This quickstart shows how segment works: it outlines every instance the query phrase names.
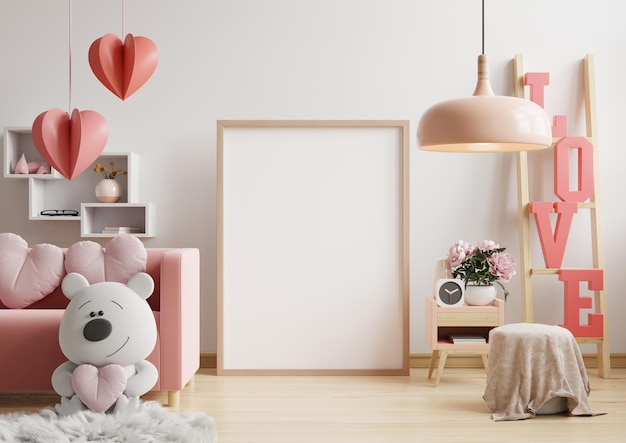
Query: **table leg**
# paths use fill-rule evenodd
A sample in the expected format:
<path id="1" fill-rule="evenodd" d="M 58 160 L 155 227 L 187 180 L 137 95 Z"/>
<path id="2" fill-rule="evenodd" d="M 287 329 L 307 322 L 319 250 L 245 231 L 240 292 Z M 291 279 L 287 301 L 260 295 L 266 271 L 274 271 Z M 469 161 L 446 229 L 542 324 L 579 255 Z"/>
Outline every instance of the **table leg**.
<path id="1" fill-rule="evenodd" d="M 439 362 L 437 370 L 437 373 L 435 381 L 434 386 L 438 385 L 441 378 L 446 361 L 448 353 L 448 351 L 442 350 L 444 351 L 440 351 Z"/>
<path id="2" fill-rule="evenodd" d="M 437 360 L 439 356 L 439 351 L 437 350 L 433 350 L 431 357 L 430 365 L 428 375 L 428 377 L 429 381 L 432 377 L 432 374 Z"/>

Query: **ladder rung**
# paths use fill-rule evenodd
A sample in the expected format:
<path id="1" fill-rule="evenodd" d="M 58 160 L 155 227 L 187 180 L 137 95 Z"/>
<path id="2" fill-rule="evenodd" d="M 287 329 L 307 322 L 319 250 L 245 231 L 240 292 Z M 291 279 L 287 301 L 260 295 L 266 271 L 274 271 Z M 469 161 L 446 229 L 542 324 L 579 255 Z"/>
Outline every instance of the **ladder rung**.
<path id="1" fill-rule="evenodd" d="M 569 270 L 576 269 L 601 269 L 599 268 L 589 267 L 591 268 L 530 268 L 530 272 L 531 274 L 542 275 L 554 275 L 558 274 L 559 271 L 565 269 Z"/>
<path id="2" fill-rule="evenodd" d="M 578 208 L 585 208 L 592 209 L 596 208 L 596 202 L 581 202 L 583 203 L 578 203 Z"/>
<path id="3" fill-rule="evenodd" d="M 554 275 L 559 273 L 560 268 L 530 268 L 531 274 L 544 275 Z"/>
<path id="4" fill-rule="evenodd" d="M 596 343 L 600 343 L 604 342 L 604 338 L 602 337 L 575 337 L 577 342 L 577 343 L 581 344 Z"/>
<path id="5" fill-rule="evenodd" d="M 558 143 L 566 137 L 553 137 L 552 140 L 552 144 L 556 144 Z M 584 138 L 585 138 L 594 146 L 593 137 L 589 136 L 580 136 Z"/>
<path id="6" fill-rule="evenodd" d="M 588 202 L 579 202 L 577 207 L 580 209 L 582 208 L 582 209 L 586 208 L 587 209 L 592 209 L 596 208 L 596 202 L 590 201 L 586 201 Z M 530 202 L 525 204 L 526 207 L 529 207 L 530 203 Z"/>

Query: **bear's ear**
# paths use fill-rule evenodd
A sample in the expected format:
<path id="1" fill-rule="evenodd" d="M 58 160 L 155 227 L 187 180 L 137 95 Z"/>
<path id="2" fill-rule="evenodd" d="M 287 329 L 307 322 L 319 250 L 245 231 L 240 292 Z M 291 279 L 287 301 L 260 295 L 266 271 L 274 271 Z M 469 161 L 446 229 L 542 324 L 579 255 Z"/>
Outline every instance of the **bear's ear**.
<path id="1" fill-rule="evenodd" d="M 70 300 L 82 289 L 89 286 L 89 283 L 86 278 L 82 275 L 78 273 L 70 273 L 64 277 L 61 286 L 62 291 L 65 296 Z"/>
<path id="2" fill-rule="evenodd" d="M 142 299 L 146 299 L 152 295 L 154 288 L 154 282 L 152 278 L 149 274 L 141 272 L 136 274 L 128 281 L 127 286 L 139 295 Z"/>

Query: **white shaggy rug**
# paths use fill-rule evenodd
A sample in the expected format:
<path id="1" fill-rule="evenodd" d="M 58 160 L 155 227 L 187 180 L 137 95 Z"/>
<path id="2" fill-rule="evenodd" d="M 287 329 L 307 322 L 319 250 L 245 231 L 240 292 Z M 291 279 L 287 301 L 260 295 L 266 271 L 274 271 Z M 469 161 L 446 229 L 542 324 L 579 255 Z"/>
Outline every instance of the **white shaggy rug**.
<path id="1" fill-rule="evenodd" d="M 82 411 L 72 415 L 59 417 L 54 409 L 45 409 L 37 413 L 13 413 L 0 415 L 0 442 L 57 443 L 73 442 L 77 443 L 96 442 L 100 443 L 107 442 L 149 443 L 160 442 L 193 443 L 213 443 L 217 441 L 217 434 L 214 420 L 202 412 L 190 412 L 176 413 L 168 411 L 156 402 L 145 402 L 139 410 L 128 414 L 107 414 Z"/>

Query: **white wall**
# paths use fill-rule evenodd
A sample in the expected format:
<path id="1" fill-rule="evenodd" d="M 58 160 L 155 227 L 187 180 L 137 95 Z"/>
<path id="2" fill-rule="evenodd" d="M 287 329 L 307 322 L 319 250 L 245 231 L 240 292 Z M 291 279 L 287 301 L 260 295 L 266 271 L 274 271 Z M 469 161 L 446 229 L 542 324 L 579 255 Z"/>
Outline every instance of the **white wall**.
<path id="1" fill-rule="evenodd" d="M 149 37 L 159 46 L 159 67 L 147 84 L 124 103 L 112 95 L 93 76 L 86 61 L 89 44 L 106 33 L 121 33 L 121 3 L 108 0 L 74 0 L 72 107 L 96 110 L 107 118 L 110 129 L 109 151 L 136 151 L 140 157 L 140 199 L 157 204 L 159 236 L 145 241 L 146 247 L 199 246 L 202 260 L 202 352 L 216 352 L 215 233 L 215 128 L 217 119 L 408 119 L 411 123 L 411 353 L 427 352 L 423 335 L 423 298 L 430 294 L 433 260 L 444 257 L 449 246 L 460 238 L 470 241 L 493 238 L 519 258 L 515 161 L 514 154 L 458 155 L 418 151 L 414 135 L 420 116 L 427 107 L 443 99 L 471 95 L 475 82 L 476 58 L 480 51 L 480 0 L 264 0 L 175 1 L 133 0 L 126 1 L 126 32 Z M 622 201 L 626 163 L 622 136 L 626 85 L 623 79 L 626 55 L 626 29 L 622 22 L 626 6 L 622 0 L 486 1 L 486 51 L 490 58 L 492 83 L 497 94 L 512 94 L 512 59 L 517 52 L 525 55 L 525 71 L 550 71 L 553 80 L 545 98 L 548 114 L 568 114 L 571 135 L 584 135 L 581 62 L 586 53 L 595 53 L 603 209 L 606 252 L 606 279 L 612 352 L 625 352 L 626 300 L 621 293 L 626 216 Z M 54 107 L 68 108 L 68 2 L 59 0 L 3 0 L 0 4 L 0 104 L 0 126 L 29 126 L 39 113 Z M 17 232 L 32 245 L 45 241 L 67 246 L 80 239 L 78 225 L 71 222 L 36 222 L 27 220 L 27 184 L 21 181 L 0 179 L 0 232 Z M 561 285 L 550 276 L 537 281 L 537 321 L 562 323 Z M 531 155 L 534 200 L 553 200 L 550 154 L 542 152 Z M 586 224 L 578 222 L 568 244 L 565 265 L 589 267 Z M 512 294 L 506 305 L 506 322 L 521 321 L 520 282 L 517 276 L 508 286 Z"/>

